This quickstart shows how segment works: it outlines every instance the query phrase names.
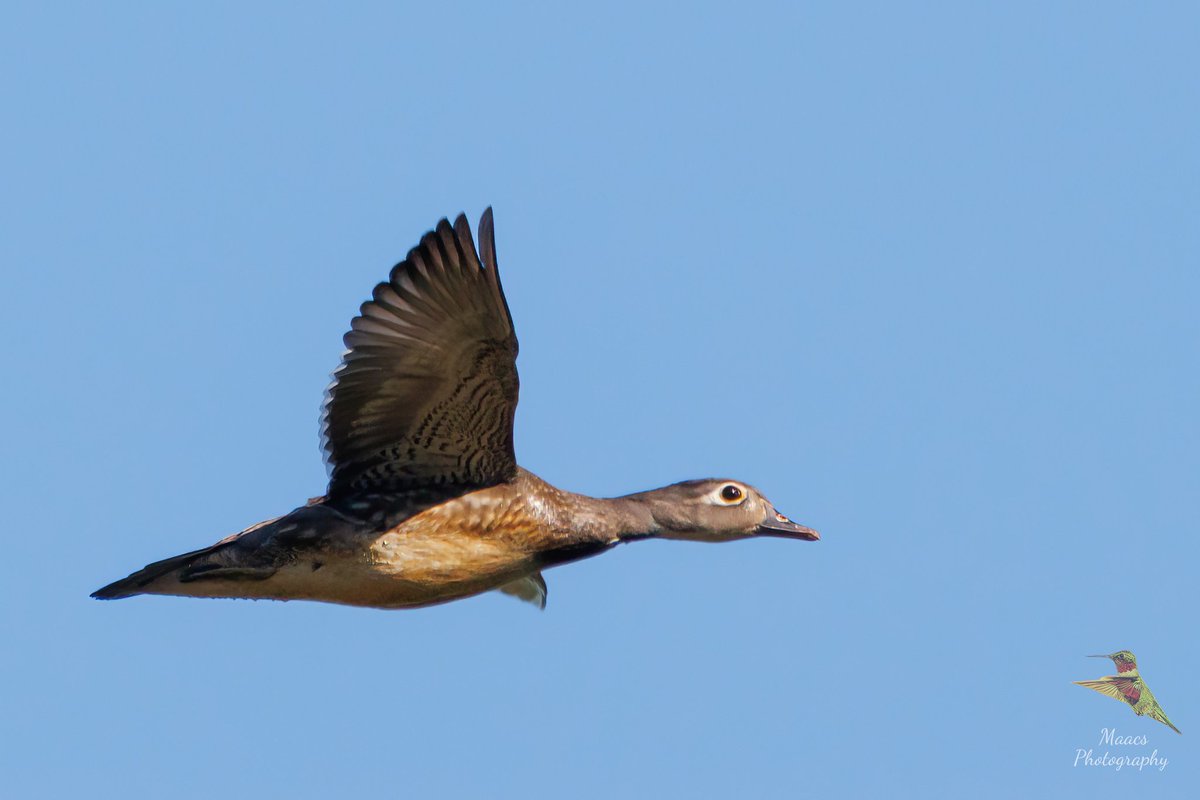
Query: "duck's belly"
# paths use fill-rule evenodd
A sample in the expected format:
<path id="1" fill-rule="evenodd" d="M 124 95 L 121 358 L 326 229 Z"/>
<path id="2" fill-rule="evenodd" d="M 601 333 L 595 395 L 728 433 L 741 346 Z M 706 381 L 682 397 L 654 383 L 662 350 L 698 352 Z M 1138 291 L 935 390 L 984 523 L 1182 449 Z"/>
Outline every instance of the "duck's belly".
<path id="1" fill-rule="evenodd" d="M 264 577 L 213 578 L 180 583 L 174 575 L 166 576 L 148 589 L 148 593 L 197 597 L 290 600 L 300 599 L 379 608 L 405 608 L 437 604 L 482 593 L 536 571 L 536 561 L 528 552 L 499 541 L 464 535 L 443 535 L 428 538 L 393 532 L 376 537 L 365 551 L 315 552 L 301 554 Z"/>
<path id="2" fill-rule="evenodd" d="M 289 600 L 307 600 L 377 608 L 408 608 L 433 605 L 467 597 L 494 589 L 532 573 L 534 568 L 515 568 L 510 571 L 488 575 L 457 578 L 450 576 L 421 576 L 414 578 L 359 568 L 322 567 L 316 574 L 307 566 L 292 565 L 279 569 L 271 578 L 250 581 L 217 579 L 169 585 L 162 581 L 147 593 L 195 597 Z"/>
<path id="3" fill-rule="evenodd" d="M 471 534 L 446 534 L 426 537 L 401 531 L 384 534 L 373 543 L 368 556 L 372 580 L 381 584 L 380 591 L 390 598 L 389 606 L 427 605 L 452 600 L 490 590 L 530 574 L 537 569 L 534 555 L 508 537 L 482 537 Z"/>

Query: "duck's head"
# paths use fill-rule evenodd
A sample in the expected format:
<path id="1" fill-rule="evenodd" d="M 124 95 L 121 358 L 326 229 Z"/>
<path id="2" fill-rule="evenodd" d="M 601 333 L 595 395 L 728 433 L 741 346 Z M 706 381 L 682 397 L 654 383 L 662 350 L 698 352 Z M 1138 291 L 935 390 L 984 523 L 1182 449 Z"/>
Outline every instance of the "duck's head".
<path id="1" fill-rule="evenodd" d="M 727 541 L 758 536 L 771 536 L 814 541 L 820 538 L 817 531 L 792 521 L 778 511 L 757 489 L 743 482 L 727 479 L 705 479 L 684 482 L 628 497 L 645 505 L 653 519 L 655 537 L 711 542 Z"/>

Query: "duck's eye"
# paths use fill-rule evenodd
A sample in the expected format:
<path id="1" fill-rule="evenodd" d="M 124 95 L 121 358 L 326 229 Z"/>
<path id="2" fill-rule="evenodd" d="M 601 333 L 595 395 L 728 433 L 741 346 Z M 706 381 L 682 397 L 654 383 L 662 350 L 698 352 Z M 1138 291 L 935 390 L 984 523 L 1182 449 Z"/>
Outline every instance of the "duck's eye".
<path id="1" fill-rule="evenodd" d="M 725 502 L 731 504 L 736 503 L 743 499 L 744 493 L 737 485 L 729 484 L 723 487 L 720 492 L 721 499 Z"/>

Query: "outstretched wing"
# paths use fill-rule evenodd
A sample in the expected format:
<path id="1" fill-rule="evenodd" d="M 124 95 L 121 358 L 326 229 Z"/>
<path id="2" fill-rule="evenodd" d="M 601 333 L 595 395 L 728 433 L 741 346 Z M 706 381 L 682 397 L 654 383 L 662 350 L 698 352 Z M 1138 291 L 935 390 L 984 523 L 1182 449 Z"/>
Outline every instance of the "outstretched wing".
<path id="1" fill-rule="evenodd" d="M 361 491 L 396 491 L 448 485 L 480 487 L 502 482 L 517 473 L 512 436 L 519 383 L 515 363 L 518 345 L 497 270 L 491 208 L 485 210 L 479 226 L 481 249 L 478 255 L 465 217 L 460 215 L 452 226 L 444 218 L 375 289 L 343 339 L 348 350 L 333 377 L 322 415 L 322 444 L 330 469 L 329 496 Z"/>
<path id="2" fill-rule="evenodd" d="M 1141 694 L 1133 679 L 1113 676 L 1095 680 L 1075 681 L 1075 683 L 1131 705 L 1135 705 Z"/>

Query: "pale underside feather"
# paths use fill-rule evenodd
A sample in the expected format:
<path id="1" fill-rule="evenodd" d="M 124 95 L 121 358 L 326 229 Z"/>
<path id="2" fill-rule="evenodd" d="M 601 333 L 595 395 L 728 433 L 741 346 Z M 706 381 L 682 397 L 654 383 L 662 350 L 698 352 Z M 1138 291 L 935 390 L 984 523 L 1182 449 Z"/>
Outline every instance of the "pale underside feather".
<path id="1" fill-rule="evenodd" d="M 497 589 L 499 591 L 533 604 L 544 610 L 547 600 L 548 593 L 547 586 L 540 572 L 505 584 Z"/>

